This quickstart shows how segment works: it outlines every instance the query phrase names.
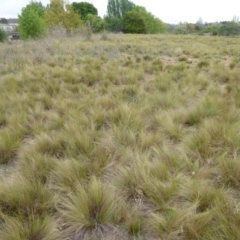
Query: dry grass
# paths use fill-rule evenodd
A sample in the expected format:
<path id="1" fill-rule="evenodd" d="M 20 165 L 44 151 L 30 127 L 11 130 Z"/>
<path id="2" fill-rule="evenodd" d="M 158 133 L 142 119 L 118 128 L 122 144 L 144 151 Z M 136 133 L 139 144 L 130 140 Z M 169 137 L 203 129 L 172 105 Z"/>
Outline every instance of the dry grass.
<path id="1" fill-rule="evenodd" d="M 52 36 L 47 39 L 36 41 L 16 42 L 10 45 L 1 43 L 0 82 L 1 86 L 0 111 L 0 238 L 4 240 L 40 239 L 44 240 L 115 239 L 161 239 L 172 240 L 193 239 L 212 240 L 239 239 L 240 209 L 240 163 L 240 100 L 239 89 L 240 61 L 239 38 L 229 38 L 201 36 L 139 35 L 108 35 L 103 38 L 101 35 L 92 35 L 90 40 L 80 36 L 56 38 Z"/>

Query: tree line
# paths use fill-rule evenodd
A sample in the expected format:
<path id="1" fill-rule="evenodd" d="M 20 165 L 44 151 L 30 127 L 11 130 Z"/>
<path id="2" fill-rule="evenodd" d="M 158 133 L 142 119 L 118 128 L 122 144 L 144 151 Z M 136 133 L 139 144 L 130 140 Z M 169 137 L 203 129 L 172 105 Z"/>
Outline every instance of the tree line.
<path id="1" fill-rule="evenodd" d="M 237 18 L 234 18 L 233 21 L 217 23 L 203 23 L 201 17 L 195 24 L 191 23 L 182 23 L 175 25 L 166 24 L 150 12 L 147 11 L 145 7 L 139 6 L 129 0 L 108 0 L 106 14 L 103 18 L 99 16 L 97 8 L 92 4 L 88 2 L 74 2 L 70 4 L 67 0 L 50 0 L 50 4 L 44 6 L 40 1 L 32 0 L 21 10 L 21 14 L 18 16 L 19 22 L 19 32 L 22 39 L 35 38 L 43 37 L 51 30 L 61 27 L 69 34 L 70 34 L 84 27 L 90 32 L 97 33 L 102 31 L 144 34 L 152 34 L 169 32 L 175 34 L 198 34 L 202 35 L 206 34 L 213 35 L 222 35 L 226 36 L 235 35 L 240 35 L 240 24 Z M 3 41 L 6 37 L 6 33 L 0 29 L 0 41 Z"/>
<path id="2" fill-rule="evenodd" d="M 240 23 L 238 18 L 234 17 L 232 21 L 228 21 L 209 23 L 203 23 L 203 20 L 200 18 L 195 24 L 193 23 L 186 23 L 188 22 L 183 23 L 179 23 L 178 25 L 170 27 L 168 30 L 168 32 L 175 34 L 185 35 L 188 34 L 209 35 L 216 36 L 233 36 L 240 35 Z"/>
<path id="3" fill-rule="evenodd" d="M 149 12 L 147 11 L 145 7 L 139 6 L 128 0 L 108 0 L 107 9 L 107 13 L 102 19 L 98 14 L 98 10 L 93 4 L 86 2 L 74 2 L 70 4 L 65 0 L 50 0 L 50 4 L 45 6 L 40 2 L 31 0 L 29 4 L 24 7 L 18 17 L 19 21 L 19 31 L 22 39 L 43 37 L 47 31 L 59 27 L 63 27 L 69 34 L 75 30 L 85 26 L 90 27 L 91 31 L 95 33 L 100 32 L 105 30 L 113 32 L 136 33 L 142 34 L 153 33 L 162 33 L 166 31 L 166 24 Z"/>

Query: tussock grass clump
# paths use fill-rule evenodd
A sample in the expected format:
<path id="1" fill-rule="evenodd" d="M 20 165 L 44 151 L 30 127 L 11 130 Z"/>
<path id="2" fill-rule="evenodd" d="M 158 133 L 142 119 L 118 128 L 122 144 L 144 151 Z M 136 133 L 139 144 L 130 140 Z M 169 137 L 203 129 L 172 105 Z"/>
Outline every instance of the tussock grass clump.
<path id="1" fill-rule="evenodd" d="M 196 106 L 192 107 L 188 114 L 185 124 L 192 126 L 200 123 L 207 119 L 215 118 L 222 115 L 220 114 L 224 112 L 226 106 L 222 99 L 218 96 L 211 95 L 209 94 L 210 95 L 204 97 Z"/>
<path id="2" fill-rule="evenodd" d="M 183 130 L 181 125 L 177 123 L 175 123 L 171 116 L 166 111 L 166 114 L 162 113 L 161 114 L 161 119 L 158 119 L 161 121 L 159 121 L 161 125 L 161 129 L 163 133 L 167 134 L 172 140 L 177 141 L 181 139 L 183 133 L 182 132 Z"/>
<path id="3" fill-rule="evenodd" d="M 79 161 L 72 159 L 67 159 L 62 162 L 58 162 L 54 170 L 51 172 L 50 179 L 51 184 L 52 188 L 59 192 L 67 194 L 68 193 L 72 191 L 75 192 L 77 191 L 76 186 L 77 188 L 77 185 L 85 180 L 85 178 L 89 177 L 89 174 L 87 169 L 81 161 Z"/>
<path id="4" fill-rule="evenodd" d="M 234 152 L 236 153 L 232 153 L 232 156 L 228 154 L 223 154 L 220 158 L 219 167 L 220 169 L 221 179 L 226 187 L 231 187 L 237 189 L 239 186 L 240 181 L 239 176 L 239 172 L 240 168 L 239 163 L 239 158 L 238 153 Z"/>
<path id="5" fill-rule="evenodd" d="M 130 236 L 134 236 L 138 237 L 144 229 L 144 218 L 140 212 L 137 208 L 133 208 L 133 209 L 130 208 L 126 210 L 124 218 L 124 223 L 126 229 Z"/>
<path id="6" fill-rule="evenodd" d="M 202 61 L 198 62 L 197 66 L 200 68 L 207 67 L 209 66 L 209 62 L 206 60 L 200 60 Z"/>
<path id="7" fill-rule="evenodd" d="M 67 221 L 70 226 L 65 233 L 67 236 L 72 235 L 74 239 L 81 238 L 85 238 L 86 234 L 90 236 L 92 234 L 96 236 L 96 237 L 100 237 L 107 233 L 114 225 L 112 225 L 118 223 L 121 218 L 121 205 L 118 199 L 110 188 L 106 189 L 106 188 L 97 178 L 93 177 L 88 184 L 78 185 L 77 188 L 77 192 L 74 194 L 70 194 L 63 202 L 59 202 L 59 206 L 58 207 L 61 213 L 63 218 Z"/>
<path id="8" fill-rule="evenodd" d="M 14 161 L 14 157 L 15 158 L 17 153 L 17 149 L 19 148 L 24 137 L 25 133 L 24 129 L 18 128 L 16 132 L 16 130 L 9 127 L 1 130 L 0 128 L 1 135 L 0 144 L 0 164 L 5 164 L 9 162 Z"/>
<path id="9" fill-rule="evenodd" d="M 24 179 L 21 177 L 17 177 L 14 182 L 1 183 L 1 190 L 0 194 L 1 198 L 0 203 L 1 218 L 4 224 L 4 219 L 6 218 L 10 220 L 11 218 L 15 221 L 16 220 L 15 224 L 19 225 L 18 219 L 22 221 L 24 226 L 24 221 L 28 221 L 31 218 L 36 219 L 34 218 L 44 219 L 47 215 L 51 216 L 53 214 L 54 210 L 53 200 L 54 198 L 50 191 L 47 187 L 43 186 L 39 183 L 30 182 L 28 179 Z M 19 236 L 24 233 L 18 232 Z M 20 224 L 21 229 L 18 230 L 24 229 Z M 0 229 L 6 230 L 1 227 Z"/>
<path id="10" fill-rule="evenodd" d="M 17 41 L 11 45 L 2 42 L 0 54 L 0 82 L 1 86 L 0 107 L 0 239 L 12 240 L 35 239 L 59 240 L 122 239 L 190 239 L 239 239 L 239 193 L 240 180 L 239 149 L 240 143 L 239 38 L 189 36 L 153 35 L 140 36 L 116 34 L 100 35 L 85 36 L 76 34 L 68 37 L 60 30 L 55 33 L 42 40 Z"/>
<path id="11" fill-rule="evenodd" d="M 204 159 L 204 161 L 208 160 L 211 162 L 207 162 L 210 164 L 213 160 L 212 158 L 220 155 L 226 152 L 230 153 L 234 152 L 238 149 L 238 145 L 240 140 L 239 135 L 237 134 L 239 126 L 238 122 L 234 124 L 224 123 L 217 119 L 215 120 L 211 120 L 207 121 L 200 127 L 199 131 L 191 136 L 186 141 L 187 147 L 198 155 Z"/>
<path id="12" fill-rule="evenodd" d="M 159 236 L 165 236 L 170 239 L 187 239 L 202 238 L 206 232 L 212 229 L 210 228 L 216 227 L 212 222 L 212 216 L 211 212 L 205 213 L 195 214 L 196 206 L 195 204 L 190 207 L 185 208 L 184 211 L 175 209 L 170 209 L 163 215 L 153 214 L 151 221 L 153 225 L 153 229 L 157 234 Z"/>
<path id="13" fill-rule="evenodd" d="M 182 56 L 177 59 L 181 62 L 187 62 L 188 61 L 187 57 L 183 56 Z"/>
<path id="14" fill-rule="evenodd" d="M 36 182 L 38 183 L 47 184 L 49 180 L 49 176 L 52 170 L 56 169 L 57 162 L 56 158 L 38 153 L 31 153 L 25 152 L 27 153 L 23 153 L 19 154 L 19 158 L 17 163 L 16 161 L 15 165 L 16 169 L 27 179 L 30 181 Z"/>
<path id="15" fill-rule="evenodd" d="M 37 152 L 43 154 L 41 155 L 46 155 L 51 156 L 57 158 L 63 158 L 64 156 L 64 152 L 66 148 L 66 141 L 60 136 L 53 136 L 55 135 L 50 136 L 46 134 L 42 134 L 32 141 L 31 142 L 32 148 L 30 149 L 34 152 Z"/>
<path id="16" fill-rule="evenodd" d="M 54 219 L 48 216 L 41 218 L 31 215 L 27 220 L 20 217 L 19 218 L 5 217 L 4 218 L 4 223 L 2 224 L 2 228 L 0 228 L 0 234 L 2 239 L 11 240 L 32 239 L 48 239 L 55 240 L 59 239 L 59 235 L 57 233 L 56 226 L 54 222 Z"/>

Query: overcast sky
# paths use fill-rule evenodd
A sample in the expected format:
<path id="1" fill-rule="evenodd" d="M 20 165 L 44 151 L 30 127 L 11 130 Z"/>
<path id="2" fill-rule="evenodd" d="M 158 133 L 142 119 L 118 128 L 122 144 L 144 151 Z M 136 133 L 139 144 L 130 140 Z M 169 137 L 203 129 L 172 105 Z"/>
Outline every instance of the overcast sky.
<path id="1" fill-rule="evenodd" d="M 164 1 L 156 0 L 132 0 L 135 4 L 143 6 L 149 11 L 166 23 L 170 23 L 189 22 L 195 22 L 201 17 L 204 22 L 227 21 L 232 20 L 234 16 L 240 17 L 240 0 L 230 0 L 226 1 L 220 0 L 203 0 L 199 1 L 193 0 L 162 0 Z M 29 3 L 29 0 L 0 0 L 0 18 L 3 17 L 9 18 L 16 17 L 21 13 L 21 9 Z M 98 10 L 100 16 L 104 16 L 106 14 L 107 4 L 108 0 L 83 0 L 93 4 Z M 51 0 L 40 0 L 44 5 L 48 4 Z M 82 1 L 75 0 L 70 2 L 80 2 Z"/>

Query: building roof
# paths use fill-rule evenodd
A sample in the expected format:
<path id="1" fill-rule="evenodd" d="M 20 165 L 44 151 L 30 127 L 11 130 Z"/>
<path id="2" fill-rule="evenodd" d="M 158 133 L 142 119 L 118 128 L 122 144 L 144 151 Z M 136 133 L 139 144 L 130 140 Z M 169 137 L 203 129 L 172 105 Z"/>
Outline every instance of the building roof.
<path id="1" fill-rule="evenodd" d="M 18 23 L 18 19 L 12 18 L 8 19 L 7 19 L 9 24 L 17 24 Z"/>

